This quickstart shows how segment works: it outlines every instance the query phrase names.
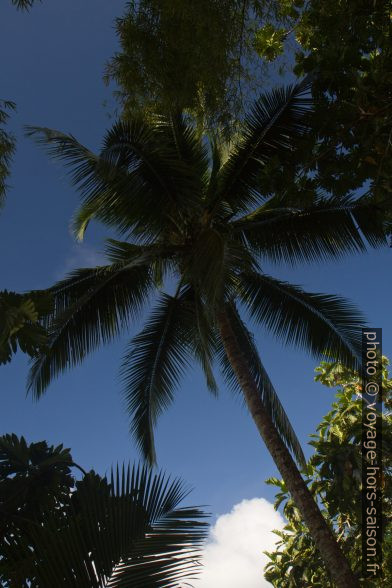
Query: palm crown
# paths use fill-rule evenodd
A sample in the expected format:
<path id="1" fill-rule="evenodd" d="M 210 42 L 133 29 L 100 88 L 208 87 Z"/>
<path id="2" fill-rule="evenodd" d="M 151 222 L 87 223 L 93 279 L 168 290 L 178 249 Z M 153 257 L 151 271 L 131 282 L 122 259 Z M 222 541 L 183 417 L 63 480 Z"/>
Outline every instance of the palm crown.
<path id="1" fill-rule="evenodd" d="M 49 322 L 50 340 L 48 351 L 37 358 L 32 367 L 28 386 L 39 397 L 57 374 L 82 361 L 86 355 L 127 328 L 153 296 L 156 303 L 141 332 L 131 340 L 121 367 L 127 404 L 132 420 L 132 430 L 144 454 L 154 462 L 153 428 L 160 413 L 172 403 L 175 386 L 194 357 L 202 365 L 210 391 L 218 391 L 213 372 L 213 358 L 218 357 L 225 379 L 235 386 L 236 378 L 222 342 L 220 322 L 224 314 L 246 356 L 265 406 L 282 438 L 299 461 L 304 461 L 301 448 L 262 364 L 243 317 L 246 312 L 248 317 L 288 342 L 310 351 L 314 356 L 328 354 L 350 365 L 358 363 L 362 316 L 350 303 L 336 296 L 308 293 L 299 287 L 276 279 L 263 272 L 263 261 L 295 263 L 322 260 L 386 243 L 386 229 L 381 211 L 366 196 L 338 198 L 318 193 L 316 178 L 302 178 L 289 186 L 284 174 L 296 175 L 295 152 L 308 128 L 311 102 L 305 82 L 261 96 L 246 120 L 242 136 L 231 149 L 219 144 L 218 138 L 202 139 L 178 113 L 148 121 L 137 118 L 115 124 L 106 135 L 99 156 L 91 152 L 72 137 L 49 129 L 30 129 L 53 155 L 64 160 L 71 170 L 73 182 L 80 188 L 83 202 L 74 219 L 74 232 L 81 239 L 92 218 L 116 229 L 125 240 L 108 240 L 106 252 L 110 264 L 101 267 L 78 269 L 51 289 L 55 307 Z"/>

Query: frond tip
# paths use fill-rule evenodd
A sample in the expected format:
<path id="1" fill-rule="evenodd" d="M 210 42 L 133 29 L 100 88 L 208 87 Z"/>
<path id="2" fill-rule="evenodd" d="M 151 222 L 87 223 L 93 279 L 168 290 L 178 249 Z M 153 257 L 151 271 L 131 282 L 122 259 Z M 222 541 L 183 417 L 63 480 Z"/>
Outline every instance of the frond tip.
<path id="1" fill-rule="evenodd" d="M 184 336 L 184 331 L 182 327 L 182 320 L 185 308 L 183 304 L 184 292 L 178 291 L 174 297 L 162 293 L 161 297 L 142 331 L 132 340 L 128 351 L 124 357 L 121 370 L 124 385 L 127 410 L 132 419 L 131 431 L 135 438 L 144 456 L 151 464 L 155 463 L 154 428 L 159 415 L 172 403 L 174 390 L 186 366 L 190 360 L 188 343 Z"/>
<path id="2" fill-rule="evenodd" d="M 327 355 L 340 361 L 349 367 L 356 369 L 361 362 L 361 329 L 365 323 L 364 317 L 353 304 L 343 298 L 337 296 L 304 292 L 300 287 L 276 279 L 264 274 L 244 273 L 241 278 L 242 284 L 242 290 L 241 297 L 252 318 L 289 344 L 308 350 L 315 358 L 321 358 Z"/>

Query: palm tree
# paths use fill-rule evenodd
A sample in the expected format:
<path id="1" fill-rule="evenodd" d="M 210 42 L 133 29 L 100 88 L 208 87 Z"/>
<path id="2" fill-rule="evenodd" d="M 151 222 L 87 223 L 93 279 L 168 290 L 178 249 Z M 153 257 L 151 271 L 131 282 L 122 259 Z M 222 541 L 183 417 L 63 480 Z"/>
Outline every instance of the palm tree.
<path id="1" fill-rule="evenodd" d="M 139 118 L 115 124 L 105 137 L 100 155 L 95 155 L 71 136 L 47 129 L 29 128 L 54 156 L 64 160 L 71 170 L 73 182 L 81 190 L 83 202 L 73 222 L 76 235 L 81 239 L 92 218 L 116 229 L 125 240 L 109 240 L 107 246 L 108 265 L 92 269 L 78 269 L 51 289 L 56 305 L 49 326 L 51 335 L 48 352 L 39 356 L 32 366 L 28 388 L 40 398 L 53 378 L 81 361 L 98 346 L 108 342 L 130 326 L 145 304 L 155 297 L 155 306 L 142 331 L 132 339 L 122 365 L 126 401 L 137 443 L 150 462 L 155 462 L 153 431 L 158 417 L 172 403 L 174 390 L 185 368 L 196 358 L 204 370 L 208 388 L 215 394 L 218 388 L 213 373 L 213 360 L 218 357 L 225 379 L 240 390 L 259 431 L 305 521 L 336 585 L 345 588 L 358 585 L 331 532 L 299 473 L 295 462 L 304 463 L 301 447 L 259 357 L 251 334 L 243 319 L 244 314 L 282 338 L 321 357 L 326 353 L 352 366 L 359 364 L 361 315 L 348 302 L 336 296 L 311 293 L 265 274 L 262 268 L 263 260 L 294 262 L 321 260 L 387 243 L 381 212 L 365 197 L 340 199 L 317 193 L 315 180 L 308 179 L 305 191 L 295 185 L 275 188 L 283 169 L 295 169 L 295 150 L 308 128 L 311 105 L 306 82 L 262 96 L 246 120 L 244 133 L 233 148 L 227 149 L 215 138 L 201 140 L 179 113 L 147 122 Z M 168 283 L 173 294 L 166 293 Z"/>
<path id="2" fill-rule="evenodd" d="M 4 435 L 0 440 L 0 586 L 12 586 L 46 588 L 76 586 L 80 588 L 96 588 L 130 586 L 137 588 L 173 588 L 198 574 L 201 548 L 207 532 L 207 523 L 200 520 L 206 515 L 197 507 L 177 508 L 188 491 L 180 479 L 170 480 L 162 474 L 153 474 L 145 467 L 117 468 L 112 474 L 110 483 L 93 472 L 85 473 L 81 481 L 75 482 L 71 474 L 71 467 L 75 466 L 68 449 L 49 447 L 45 441 L 28 445 L 23 437 L 19 439 L 14 435 Z"/>

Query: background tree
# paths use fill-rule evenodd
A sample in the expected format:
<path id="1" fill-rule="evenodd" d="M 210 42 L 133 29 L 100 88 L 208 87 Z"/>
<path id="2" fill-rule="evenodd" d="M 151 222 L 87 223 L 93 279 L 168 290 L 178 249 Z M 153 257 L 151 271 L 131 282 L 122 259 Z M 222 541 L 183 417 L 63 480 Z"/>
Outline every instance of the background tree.
<path id="1" fill-rule="evenodd" d="M 37 356 L 38 352 L 43 352 L 47 342 L 47 333 L 43 325 L 44 320 L 51 311 L 52 307 L 51 297 L 45 292 L 38 291 L 21 294 L 5 291 L 0 291 L 0 365 L 11 361 L 12 356 L 18 349 L 32 357 Z"/>
<path id="2" fill-rule="evenodd" d="M 17 352 L 17 348 L 31 356 L 35 355 L 39 349 L 43 349 L 46 342 L 46 333 L 42 325 L 42 320 L 50 308 L 50 300 L 48 296 L 37 292 L 30 292 L 26 294 L 19 294 L 2 289 L 0 293 L 0 365 L 10 361 L 13 353 Z M 11 159 L 15 151 L 15 137 L 6 127 L 11 111 L 15 110 L 15 103 L 8 100 L 0 100 L 0 210 L 4 204 L 7 187 L 7 179 L 10 174 Z M 12 4 L 22 10 L 27 10 L 34 5 L 34 0 L 12 0 Z"/>
<path id="3" fill-rule="evenodd" d="M 196 507 L 178 508 L 179 503 L 189 492 L 179 479 L 171 481 L 162 474 L 154 475 L 145 468 L 117 468 L 112 474 L 110 482 L 92 472 L 87 473 L 80 468 L 84 475 L 80 482 L 72 477 L 71 467 L 75 467 L 68 449 L 49 447 L 46 442 L 27 444 L 24 438 L 8 435 L 0 437 L 0 580 L 3 587 L 13 586 L 47 588 L 75 585 L 81 588 L 126 586 L 145 587 L 178 587 L 183 581 L 196 576 L 199 566 L 200 550 L 207 533 L 207 524 L 201 520 L 206 516 Z"/>
<path id="4" fill-rule="evenodd" d="M 5 435 L 0 438 L 0 519 L 1 539 L 5 541 L 20 534 L 24 524 L 29 522 L 36 517 L 40 517 L 45 510 L 55 510 L 61 503 L 67 503 L 74 481 L 71 474 L 72 458 L 68 449 L 64 449 L 61 445 L 57 447 L 48 446 L 46 442 L 33 443 L 28 445 L 23 437 L 19 438 L 15 435 Z"/>
<path id="5" fill-rule="evenodd" d="M 343 254 L 386 244 L 383 211 L 365 198 L 340 200 L 309 192 L 294 194 L 276 189 L 271 167 L 284 166 L 308 127 L 308 85 L 302 84 L 262 96 L 247 119 L 245 133 L 229 153 L 213 141 L 209 153 L 207 143 L 178 115 L 147 122 L 138 117 L 116 124 L 107 134 L 99 157 L 71 137 L 48 129 L 32 129 L 53 155 L 65 160 L 71 168 L 74 182 L 82 190 L 83 203 L 75 218 L 75 232 L 80 238 L 93 218 L 115 228 L 126 237 L 126 241 L 109 241 L 107 251 L 111 264 L 99 268 L 78 270 L 51 289 L 56 304 L 49 326 L 51 336 L 47 351 L 33 363 L 29 387 L 38 398 L 58 374 L 83 360 L 89 352 L 130 326 L 135 315 L 153 295 L 157 303 L 141 332 L 132 340 L 123 362 L 126 401 L 132 420 L 132 431 L 145 456 L 155 461 L 153 430 L 159 415 L 172 403 L 175 386 L 188 363 L 197 357 L 205 372 L 209 389 L 216 393 L 212 362 L 217 355 L 229 384 L 239 386 L 258 429 L 281 472 L 331 571 L 345 588 L 356 583 L 337 549 L 332 535 L 299 474 L 290 450 L 301 464 L 303 460 L 301 448 L 258 355 L 255 345 L 238 309 L 246 311 L 257 324 L 263 324 L 275 334 L 321 357 L 326 351 L 355 366 L 360 354 L 361 315 L 347 302 L 337 297 L 305 292 L 300 288 L 275 279 L 261 271 L 263 260 L 295 262 L 338 257 Z"/>
<path id="6" fill-rule="evenodd" d="M 115 23 L 121 48 L 108 65 L 106 78 L 116 81 L 124 116 L 139 110 L 150 112 L 155 106 L 160 113 L 174 105 L 194 115 L 208 127 L 223 127 L 233 130 L 242 118 L 249 104 L 278 74 L 279 69 L 299 76 L 310 75 L 316 107 L 312 124 L 313 132 L 304 150 L 296 153 L 302 166 L 302 175 L 317 179 L 318 185 L 338 196 L 348 194 L 369 182 L 375 197 L 390 202 L 392 189 L 390 155 L 392 126 L 391 95 L 392 47 L 390 33 L 390 2 L 386 0 L 374 2 L 340 0 L 327 6 L 323 0 L 216 0 L 193 3 L 182 0 L 135 0 L 129 3 L 126 14 Z"/>
<path id="7" fill-rule="evenodd" d="M 163 113 L 176 107 L 195 116 L 200 126 L 213 127 L 230 127 L 242 117 L 249 102 L 251 92 L 257 87 L 260 91 L 263 85 L 259 77 L 263 67 L 263 61 L 253 47 L 255 32 L 262 24 L 262 15 L 271 3 L 265 0 L 201 0 L 197 2 L 185 2 L 181 0 L 133 0 L 128 3 L 125 14 L 115 22 L 120 48 L 109 63 L 106 72 L 106 81 L 113 80 L 119 85 L 117 94 L 123 107 L 125 116 L 131 112 L 142 111 Z"/>
<path id="8" fill-rule="evenodd" d="M 298 75 L 310 74 L 313 80 L 312 90 L 316 105 L 313 123 L 314 132 L 312 153 L 305 165 L 312 172 L 316 171 L 320 184 L 326 189 L 338 195 L 361 188 L 365 182 L 370 180 L 373 193 L 378 198 L 391 200 L 392 186 L 391 182 L 392 90 L 392 58 L 390 1 L 381 0 L 372 3 L 361 1 L 338 0 L 335 4 L 327 4 L 321 0 L 310 0 L 306 3 L 289 0 L 278 0 L 273 20 L 261 27 L 257 34 L 261 41 L 257 46 L 260 56 L 272 60 L 287 49 L 287 60 L 295 53 L 294 72 Z"/>
<path id="9" fill-rule="evenodd" d="M 5 125 L 9 117 L 9 111 L 15 110 L 15 104 L 10 101 L 0 100 L 0 209 L 4 203 L 7 185 L 6 184 L 7 177 L 9 176 L 11 159 L 15 149 L 15 137 L 9 132 L 8 132 Z"/>
<path id="10" fill-rule="evenodd" d="M 313 494 L 322 505 L 324 516 L 333 523 L 341 546 L 359 576 L 362 572 L 362 503 L 361 499 L 362 465 L 361 445 L 362 425 L 362 402 L 360 394 L 362 388 L 360 375 L 338 363 L 322 362 L 317 371 L 316 380 L 329 387 L 338 387 L 332 410 L 324 417 L 310 443 L 316 449 L 303 472 Z M 270 560 L 265 569 L 265 578 L 278 588 L 333 588 L 335 585 L 327 573 L 309 532 L 301 520 L 300 514 L 289 496 L 284 481 L 270 478 L 269 482 L 279 487 L 275 506 L 284 505 L 284 513 L 289 522 L 283 531 L 275 531 L 280 538 L 275 552 L 268 553 Z M 390 411 L 392 407 L 392 382 L 388 374 L 389 361 L 383 357 L 383 397 L 385 404 L 382 445 L 384 467 L 383 476 L 383 578 L 372 579 L 371 586 L 384 586 L 392 584 L 392 419 Z"/>
<path id="11" fill-rule="evenodd" d="M 12 5 L 16 6 L 17 8 L 18 9 L 23 11 L 23 10 L 27 11 L 31 8 L 37 3 L 43 1 L 41 0 L 11 0 Z"/>

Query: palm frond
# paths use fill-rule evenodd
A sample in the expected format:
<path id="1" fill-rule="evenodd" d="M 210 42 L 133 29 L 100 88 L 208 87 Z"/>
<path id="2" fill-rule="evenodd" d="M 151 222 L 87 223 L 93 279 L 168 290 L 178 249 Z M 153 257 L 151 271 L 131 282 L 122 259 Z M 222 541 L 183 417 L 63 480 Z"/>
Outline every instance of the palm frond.
<path id="1" fill-rule="evenodd" d="M 120 267 L 130 267 L 134 264 L 140 265 L 144 263 L 150 264 L 153 272 L 159 265 L 161 281 L 165 275 L 169 272 L 173 270 L 173 261 L 180 248 L 161 243 L 146 245 L 139 245 L 125 241 L 121 241 L 114 239 L 107 239 L 105 245 L 105 254 L 109 261 Z"/>
<path id="2" fill-rule="evenodd" d="M 156 306 L 142 331 L 133 339 L 123 360 L 121 371 L 124 384 L 126 403 L 128 412 L 132 417 L 131 430 L 144 456 L 151 463 L 155 463 L 155 454 L 153 430 L 159 415 L 172 403 L 174 390 L 189 361 L 189 341 L 184 332 L 183 325 L 184 307 L 183 300 L 184 292 L 179 289 L 174 297 L 163 293 Z"/>
<path id="3" fill-rule="evenodd" d="M 19 10 L 23 11 L 27 11 L 31 9 L 33 6 L 35 2 L 42 2 L 42 0 L 11 0 L 12 4 Z"/>
<path id="4" fill-rule="evenodd" d="M 160 117 L 147 123 L 144 119 L 135 116 L 126 121 L 118 121 L 106 134 L 101 152 L 103 158 L 116 166 L 137 167 L 146 184 L 153 186 L 159 186 L 159 190 L 164 196 L 166 205 L 173 213 L 173 205 L 181 210 L 188 209 L 194 204 L 193 195 L 195 178 L 200 183 L 200 178 L 188 159 L 191 155 L 195 156 L 196 146 L 191 131 L 183 123 L 180 116 L 174 116 L 170 118 Z"/>
<path id="5" fill-rule="evenodd" d="M 5 199 L 7 186 L 6 181 L 10 173 L 10 168 L 12 157 L 15 151 L 15 138 L 13 134 L 8 131 L 5 126 L 10 115 L 9 111 L 15 110 L 15 105 L 12 101 L 0 100 L 0 209 L 3 207 Z"/>
<path id="6" fill-rule="evenodd" d="M 81 191 L 82 203 L 74 219 L 74 229 L 78 238 L 82 238 L 89 221 L 94 218 L 110 226 L 115 226 L 120 232 L 151 240 L 166 230 L 176 230 L 181 209 L 189 205 L 184 193 L 180 193 L 181 184 L 185 192 L 190 171 L 189 166 L 176 159 L 175 155 L 167 153 L 167 149 L 158 141 L 157 132 L 138 117 L 130 121 L 117 123 L 107 132 L 99 155 L 95 154 L 81 144 L 72 136 L 51 129 L 35 127 L 27 127 L 27 134 L 36 138 L 37 142 L 44 145 L 52 157 L 62 160 L 71 171 L 71 182 Z"/>
<path id="7" fill-rule="evenodd" d="M 204 190 L 205 184 L 208 178 L 209 162 L 207 147 L 193 126 L 187 124 L 181 112 L 177 111 L 173 111 L 167 116 L 155 117 L 154 122 L 161 142 L 166 143 L 173 154 L 175 153 L 177 160 L 185 163 L 188 167 L 188 171 L 189 189 L 200 196 Z"/>
<path id="8" fill-rule="evenodd" d="M 284 198 L 274 197 L 252 213 L 232 223 L 234 231 L 240 233 L 254 252 L 275 262 L 297 263 L 339 258 L 348 253 L 363 252 L 369 247 L 387 246 L 387 227 L 382 211 L 367 197 L 358 198 L 346 197 L 335 198 L 319 196 L 303 206 L 299 198 L 295 204 L 285 202 Z"/>
<path id="9" fill-rule="evenodd" d="M 307 79 L 301 83 L 274 90 L 270 93 L 262 95 L 255 104 L 252 111 L 245 120 L 243 136 L 221 169 L 219 180 L 219 187 L 213 198 L 214 205 L 226 202 L 231 208 L 234 213 L 246 210 L 248 206 L 257 204 L 261 200 L 260 187 L 260 178 L 264 167 L 272 158 L 277 156 L 282 161 L 286 153 L 293 150 L 304 133 L 309 127 L 308 115 L 310 110 L 311 100 L 309 96 L 310 84 Z"/>
<path id="10" fill-rule="evenodd" d="M 189 257 L 186 250 L 184 255 L 183 274 L 201 295 L 205 305 L 212 309 L 226 297 L 230 297 L 235 289 L 238 272 L 242 270 L 253 271 L 258 266 L 245 241 L 238 235 L 232 234 L 228 231 L 221 231 L 213 226 L 202 229 L 193 241 Z"/>
<path id="11" fill-rule="evenodd" d="M 226 241 L 221 233 L 213 228 L 208 227 L 200 232 L 197 239 L 194 241 L 190 257 L 190 261 L 189 276 L 202 292 L 210 304 L 214 304 L 217 299 L 222 296 L 227 268 L 227 258 L 228 254 Z"/>
<path id="12" fill-rule="evenodd" d="M 5 290 L 0 292 L 0 364 L 10 362 L 12 355 L 19 349 L 33 358 L 40 351 L 44 352 L 47 339 L 47 334 L 42 324 L 51 311 L 52 303 L 50 295 L 43 291 L 34 291 L 23 294 L 19 294 Z"/>
<path id="13" fill-rule="evenodd" d="M 199 361 L 206 379 L 207 387 L 212 394 L 217 395 L 218 389 L 213 370 L 213 363 L 217 344 L 216 333 L 213 322 L 212 317 L 207 314 L 205 306 L 197 293 L 192 290 L 190 292 L 192 300 L 193 311 L 190 316 L 191 324 L 185 326 L 192 337 L 192 346 L 194 357 Z"/>
<path id="14" fill-rule="evenodd" d="M 152 285 L 150 269 L 145 259 L 126 264 L 80 269 L 75 271 L 67 278 L 58 283 L 50 290 L 54 303 L 54 311 L 48 325 L 49 338 L 46 352 L 39 355 L 32 365 L 29 376 L 28 389 L 37 397 L 41 396 L 54 378 L 62 372 L 79 363 L 101 344 L 106 344 L 119 334 L 139 312 L 146 301 Z"/>
<path id="15" fill-rule="evenodd" d="M 139 495 L 135 494 L 142 505 L 143 510 L 147 513 L 149 528 L 148 535 L 136 541 L 132 550 L 138 559 L 131 557 L 120 564 L 109 582 L 107 587 L 134 586 L 148 586 L 177 587 L 179 582 L 196 577 L 200 567 L 201 548 L 206 537 L 207 524 L 199 520 L 206 516 L 198 507 L 178 508 L 179 503 L 188 495 L 189 491 L 178 478 L 171 482 L 161 474 L 153 475 L 143 468 L 140 475 L 140 485 L 142 489 Z"/>
<path id="16" fill-rule="evenodd" d="M 218 388 L 214 373 L 214 361 L 217 345 L 217 339 L 216 328 L 213 313 L 209 311 L 208 306 L 200 294 L 193 286 L 188 285 L 183 288 L 181 296 L 181 326 L 183 333 L 183 337 L 187 342 L 192 359 L 198 362 L 204 374 L 208 390 L 215 396 L 218 392 Z"/>
<path id="17" fill-rule="evenodd" d="M 80 191 L 82 198 L 82 205 L 75 216 L 73 225 L 75 234 L 78 239 L 82 239 L 89 222 L 93 219 L 97 219 L 110 226 L 117 225 L 121 232 L 131 231 L 135 224 L 135 215 L 141 212 L 138 205 L 142 198 L 143 190 L 143 184 L 135 173 L 127 173 L 127 170 L 119 166 L 115 166 L 95 154 L 77 141 L 75 137 L 51 129 L 38 127 L 27 127 L 27 135 L 34 137 L 37 143 L 44 146 L 51 157 L 64 161 L 66 166 L 70 171 L 71 182 Z"/>
<path id="18" fill-rule="evenodd" d="M 6 546 L 7 562 L 14 562 L 10 570 L 17 578 L 19 569 L 32 571 L 35 584 L 43 588 L 74 586 L 81 588 L 103 588 L 129 586 L 136 588 L 176 587 L 180 581 L 196 577 L 200 566 L 199 560 L 208 525 L 202 520 L 206 515 L 197 507 L 179 508 L 180 503 L 189 492 L 178 478 L 172 481 L 162 474 L 154 474 L 145 467 L 117 468 L 112 474 L 111 485 L 92 472 L 77 484 L 77 489 L 72 495 L 70 507 L 62 520 L 48 512 L 42 525 L 31 525 L 28 533 L 17 544 Z M 33 560 L 33 565 L 27 566 L 26 557 L 29 553 Z"/>
<path id="19" fill-rule="evenodd" d="M 327 355 L 335 358 L 350 367 L 357 368 L 361 360 L 361 329 L 365 323 L 363 316 L 351 302 L 337 296 L 304 292 L 299 286 L 286 283 L 266 275 L 253 273 L 242 273 L 241 278 L 241 285 L 240 296 L 249 311 L 252 318 L 263 325 L 286 343 L 295 345 L 308 351 L 317 358 Z"/>
<path id="20" fill-rule="evenodd" d="M 306 462 L 300 443 L 280 400 L 264 367 L 260 359 L 254 340 L 253 336 L 249 331 L 242 320 L 234 303 L 232 302 L 226 304 L 225 310 L 232 329 L 241 350 L 246 358 L 250 371 L 259 391 L 262 402 L 283 442 L 293 454 L 299 465 L 303 466 Z M 222 345 L 221 344 L 218 355 L 221 365 L 222 373 L 226 381 L 231 388 L 237 392 L 241 393 L 240 386 Z"/>

